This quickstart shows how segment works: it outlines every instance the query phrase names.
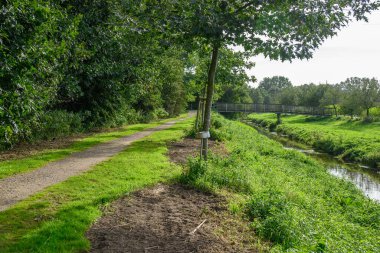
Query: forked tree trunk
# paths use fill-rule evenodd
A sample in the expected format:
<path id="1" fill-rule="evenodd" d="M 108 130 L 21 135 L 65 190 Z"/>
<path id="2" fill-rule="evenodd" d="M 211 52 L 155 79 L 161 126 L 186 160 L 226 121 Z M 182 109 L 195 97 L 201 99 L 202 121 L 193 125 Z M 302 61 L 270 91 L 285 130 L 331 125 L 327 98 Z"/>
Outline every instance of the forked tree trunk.
<path id="1" fill-rule="evenodd" d="M 219 47 L 220 46 L 214 46 L 213 49 L 211 62 L 208 74 L 208 79 L 206 93 L 206 99 L 204 116 L 203 127 L 203 131 L 208 132 L 210 128 L 211 117 L 212 97 L 213 99 L 214 85 L 216 72 L 218 59 Z M 207 161 L 208 145 L 208 138 L 203 141 L 202 153 L 203 159 Z"/>

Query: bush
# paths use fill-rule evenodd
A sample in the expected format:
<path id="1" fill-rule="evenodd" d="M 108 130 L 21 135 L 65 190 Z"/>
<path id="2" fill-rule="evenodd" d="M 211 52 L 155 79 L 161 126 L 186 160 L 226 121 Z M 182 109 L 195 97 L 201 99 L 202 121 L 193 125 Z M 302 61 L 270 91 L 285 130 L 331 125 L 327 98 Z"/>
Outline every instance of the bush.
<path id="1" fill-rule="evenodd" d="M 154 111 L 154 112 L 157 118 L 160 119 L 168 118 L 169 117 L 169 113 L 164 109 L 163 108 L 159 108 Z"/>
<path id="2" fill-rule="evenodd" d="M 58 137 L 63 137 L 75 133 L 82 132 L 84 129 L 82 116 L 80 114 L 61 110 L 55 111 L 50 111 L 40 116 L 39 123 L 33 126 L 33 134 L 31 137 L 33 140 L 44 139 L 46 140 Z"/>
<path id="3" fill-rule="evenodd" d="M 286 249 L 296 245 L 300 237 L 299 231 L 293 222 L 294 218 L 290 206 L 291 203 L 285 197 L 283 193 L 272 190 L 268 190 L 254 196 L 246 204 L 246 212 L 251 221 L 253 221 L 252 225 L 256 230 L 259 235 L 276 243 L 282 244 Z"/>
<path id="4" fill-rule="evenodd" d="M 222 141 L 228 139 L 228 137 L 222 129 L 224 125 L 223 118 L 218 114 L 213 114 L 211 119 L 210 130 L 210 138 L 211 140 Z M 186 136 L 191 138 L 195 138 L 199 130 L 195 129 L 195 125 L 194 127 L 188 130 L 186 130 Z"/>
<path id="5" fill-rule="evenodd" d="M 184 173 L 181 178 L 181 181 L 187 184 L 188 183 L 193 183 L 199 178 L 205 174 L 207 167 L 207 163 L 196 158 L 192 158 L 188 160 L 188 169 L 187 173 Z"/>
<path id="6" fill-rule="evenodd" d="M 6 125 L 0 125 L 0 150 L 2 150 L 10 148 L 15 141 L 15 135 L 11 127 Z"/>
<path id="7" fill-rule="evenodd" d="M 9 126 L 5 127 L 0 127 L 0 149 L 7 149 L 11 148 L 14 144 L 25 141 L 30 141 L 47 140 L 55 138 L 63 137 L 74 133 L 78 133 L 84 131 L 83 118 L 81 114 L 77 113 L 69 112 L 62 110 L 55 110 L 46 112 L 35 119 L 31 119 L 30 121 L 23 125 L 21 130 L 16 131 Z"/>

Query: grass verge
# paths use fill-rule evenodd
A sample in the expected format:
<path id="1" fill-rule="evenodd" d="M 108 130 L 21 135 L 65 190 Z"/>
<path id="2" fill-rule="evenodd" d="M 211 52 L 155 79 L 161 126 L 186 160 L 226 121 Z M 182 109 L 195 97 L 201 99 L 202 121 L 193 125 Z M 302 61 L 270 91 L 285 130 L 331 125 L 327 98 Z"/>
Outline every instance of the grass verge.
<path id="1" fill-rule="evenodd" d="M 101 216 L 102 211 L 111 201 L 138 189 L 161 182 L 169 181 L 180 175 L 182 169 L 170 163 L 165 155 L 167 151 L 166 142 L 179 139 L 184 135 L 184 130 L 191 126 L 193 119 L 187 119 L 168 129 L 156 132 L 140 141 L 136 141 L 124 151 L 109 160 L 94 167 L 94 169 L 56 185 L 48 188 L 42 192 L 19 203 L 10 209 L 0 213 L 0 252 L 79 252 L 88 250 L 90 246 L 88 241 L 85 237 L 85 232 L 97 218 Z"/>
<path id="2" fill-rule="evenodd" d="M 75 152 L 79 152 L 96 145 L 102 143 L 133 134 L 140 131 L 157 126 L 163 123 L 176 119 L 185 117 L 185 114 L 176 118 L 159 121 L 146 124 L 140 124 L 128 125 L 118 129 L 114 131 L 103 133 L 98 133 L 88 137 L 79 140 L 74 143 L 70 146 L 66 148 L 60 149 L 46 150 L 34 155 L 25 158 L 12 160 L 2 161 L 0 163 L 0 179 L 19 173 L 29 171 L 40 168 L 50 162 L 56 161 L 64 158 Z"/>
<path id="3" fill-rule="evenodd" d="M 325 118 L 296 115 L 286 116 L 282 117 L 283 124 L 276 126 L 276 114 L 253 114 L 248 117 L 257 124 L 287 135 L 291 139 L 307 144 L 318 150 L 340 157 L 347 160 L 363 163 L 373 167 L 380 168 L 380 122 L 366 123 L 361 121 L 339 120 L 332 118 Z"/>
<path id="4" fill-rule="evenodd" d="M 227 191 L 232 192 L 234 197 L 230 205 L 232 211 L 243 213 L 249 218 L 252 227 L 261 238 L 269 240 L 273 243 L 272 252 L 380 252 L 380 205 L 365 197 L 353 184 L 334 177 L 327 172 L 325 168 L 310 158 L 296 151 L 283 149 L 281 145 L 261 135 L 254 129 L 244 124 L 217 117 L 219 124 L 218 134 L 225 139 L 225 144 L 230 152 L 229 156 L 223 157 L 211 155 L 207 164 L 194 160 L 190 162 L 189 171 L 182 177 L 182 181 L 194 185 L 199 188 L 220 192 Z"/>

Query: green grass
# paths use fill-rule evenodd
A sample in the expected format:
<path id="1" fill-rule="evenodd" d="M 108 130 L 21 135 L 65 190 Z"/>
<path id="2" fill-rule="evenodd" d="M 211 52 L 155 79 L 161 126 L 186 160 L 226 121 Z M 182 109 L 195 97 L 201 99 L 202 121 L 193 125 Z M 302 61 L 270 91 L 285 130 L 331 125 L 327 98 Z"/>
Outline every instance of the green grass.
<path id="1" fill-rule="evenodd" d="M 88 241 L 85 237 L 85 233 L 94 221 L 101 216 L 101 210 L 112 201 L 135 190 L 161 182 L 166 182 L 172 180 L 180 175 L 181 169 L 169 162 L 166 156 L 167 149 L 166 141 L 180 139 L 184 134 L 184 130 L 191 126 L 193 119 L 188 119 L 183 122 L 179 122 L 169 129 L 160 131 L 134 143 L 125 150 L 111 159 L 96 166 L 92 170 L 51 187 L 21 202 L 9 209 L 0 213 L 0 252 L 79 252 L 88 250 L 90 246 Z"/>
<path id="2" fill-rule="evenodd" d="M 374 167 L 380 167 L 380 122 L 367 123 L 360 121 L 343 120 L 338 120 L 334 118 L 325 118 L 305 116 L 282 116 L 283 124 L 275 126 L 276 114 L 253 114 L 248 117 L 262 126 L 271 128 L 281 133 L 288 135 L 291 139 L 296 140 L 309 145 L 317 149 L 343 158 L 349 160 L 364 163 Z"/>
<path id="3" fill-rule="evenodd" d="M 128 125 L 118 129 L 114 131 L 103 133 L 98 133 L 88 137 L 82 139 L 75 142 L 67 148 L 62 149 L 46 150 L 39 153 L 22 159 L 18 159 L 3 161 L 0 162 L 0 179 L 19 173 L 29 171 L 40 168 L 50 162 L 65 158 L 66 157 L 75 152 L 79 152 L 95 145 L 133 134 L 137 132 L 141 131 L 145 129 L 157 126 L 165 122 L 173 120 L 174 119 L 168 119 L 164 120 L 146 124 L 140 124 Z M 176 118 L 184 117 L 187 115 L 182 115 Z"/>
<path id="4" fill-rule="evenodd" d="M 265 240 L 270 240 L 273 244 L 272 252 L 380 252 L 380 205 L 364 196 L 353 184 L 337 178 L 329 174 L 324 167 L 312 159 L 296 151 L 283 149 L 282 145 L 260 134 L 254 129 L 241 123 L 218 118 L 222 125 L 217 131 L 224 136 L 226 148 L 231 152 L 228 156 L 222 157 L 211 155 L 207 165 L 194 159 L 190 164 L 188 173 L 183 176 L 182 180 L 199 188 L 220 192 L 227 191 L 232 192 L 236 197 L 231 202 L 231 210 L 244 213 L 249 219 L 256 234 Z"/>

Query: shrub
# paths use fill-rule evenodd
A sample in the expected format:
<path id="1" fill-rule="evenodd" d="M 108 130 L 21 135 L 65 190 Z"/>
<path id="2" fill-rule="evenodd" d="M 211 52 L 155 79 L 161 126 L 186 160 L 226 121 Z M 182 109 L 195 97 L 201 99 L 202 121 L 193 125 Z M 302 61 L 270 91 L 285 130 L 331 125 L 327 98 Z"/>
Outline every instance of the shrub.
<path id="1" fill-rule="evenodd" d="M 205 174 L 207 167 L 207 163 L 196 158 L 192 158 L 188 160 L 188 169 L 187 173 L 184 173 L 181 178 L 181 181 L 185 183 L 193 183 L 199 178 Z"/>
<path id="2" fill-rule="evenodd" d="M 161 108 L 159 108 L 154 111 L 154 112 L 157 118 L 161 119 L 166 118 L 170 117 L 169 116 L 169 114 L 165 109 Z"/>
<path id="3" fill-rule="evenodd" d="M 252 225 L 256 230 L 259 235 L 272 241 L 273 242 L 281 244 L 286 248 L 288 248 L 296 245 L 300 237 L 299 231 L 293 222 L 294 218 L 290 206 L 291 203 L 285 197 L 283 193 L 273 190 L 263 191 L 261 194 L 255 194 L 246 204 L 246 212 L 251 221 L 253 221 Z"/>
<path id="4" fill-rule="evenodd" d="M 0 125 L 0 150 L 2 150 L 10 148 L 14 142 L 15 136 L 13 135 L 15 135 L 10 126 L 2 125 Z"/>
<path id="5" fill-rule="evenodd" d="M 77 113 L 69 112 L 62 110 L 56 110 L 52 111 L 49 111 L 42 114 L 36 119 L 33 119 L 23 125 L 22 130 L 12 130 L 10 126 L 4 127 L 0 126 L 0 149 L 8 149 L 18 142 L 27 141 L 47 140 L 55 138 L 62 137 L 75 133 L 83 132 L 84 130 L 83 118 L 81 114 Z"/>
<path id="6" fill-rule="evenodd" d="M 36 140 L 41 139 L 49 139 L 66 136 L 74 133 L 83 132 L 84 128 L 81 115 L 76 113 L 64 111 L 65 110 L 58 110 L 54 111 L 50 111 L 40 116 L 39 123 L 32 127 L 33 131 L 32 139 Z"/>

